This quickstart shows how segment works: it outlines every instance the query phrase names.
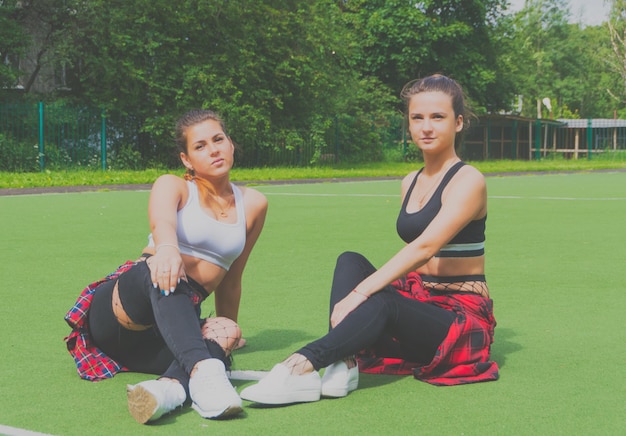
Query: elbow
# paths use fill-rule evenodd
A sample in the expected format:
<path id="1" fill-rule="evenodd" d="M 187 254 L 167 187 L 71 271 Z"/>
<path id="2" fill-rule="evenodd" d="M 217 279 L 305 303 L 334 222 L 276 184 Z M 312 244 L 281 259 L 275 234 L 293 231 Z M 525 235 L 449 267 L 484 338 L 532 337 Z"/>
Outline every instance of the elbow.
<path id="1" fill-rule="evenodd" d="M 414 259 L 417 266 L 418 267 L 428 262 L 432 258 L 439 252 L 439 247 L 434 245 L 426 244 L 419 244 L 413 247 L 412 258 Z"/>

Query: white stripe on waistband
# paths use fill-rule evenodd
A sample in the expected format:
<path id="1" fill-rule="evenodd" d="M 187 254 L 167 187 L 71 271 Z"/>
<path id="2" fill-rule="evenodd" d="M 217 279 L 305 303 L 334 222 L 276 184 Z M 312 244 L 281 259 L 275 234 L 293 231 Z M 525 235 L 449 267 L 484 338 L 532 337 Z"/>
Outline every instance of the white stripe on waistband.
<path id="1" fill-rule="evenodd" d="M 467 251 L 484 250 L 485 243 L 483 242 L 474 243 L 456 244 L 449 244 L 443 247 L 439 250 L 443 252 L 452 251 Z"/>

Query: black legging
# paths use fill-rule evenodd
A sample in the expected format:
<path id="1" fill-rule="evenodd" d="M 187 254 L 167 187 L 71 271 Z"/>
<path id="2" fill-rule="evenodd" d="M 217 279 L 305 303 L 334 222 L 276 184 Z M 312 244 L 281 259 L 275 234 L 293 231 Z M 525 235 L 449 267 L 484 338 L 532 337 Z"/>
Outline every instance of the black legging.
<path id="1" fill-rule="evenodd" d="M 119 276 L 117 280 L 110 280 L 100 285 L 95 291 L 89 312 L 88 324 L 93 341 L 103 352 L 132 371 L 154 374 L 176 379 L 187 389 L 189 374 L 196 363 L 214 356 L 228 363 L 224 350 L 216 343 L 203 338 L 201 329 L 200 304 L 194 306 L 190 298 L 195 293 L 189 283 L 181 280 L 175 291 L 166 297 L 153 287 L 147 262 L 138 262 L 134 267 Z M 117 281 L 118 291 L 124 310 L 130 319 L 137 324 L 155 326 L 143 331 L 126 330 L 117 320 L 112 309 L 112 292 Z"/>
<path id="2" fill-rule="evenodd" d="M 401 358 L 408 361 L 426 364 L 432 360 L 438 347 L 445 337 L 455 317 L 454 313 L 438 307 L 402 296 L 390 285 L 373 295 L 345 317 L 342 322 L 324 336 L 300 349 L 297 353 L 304 355 L 312 364 L 314 368 L 318 370 L 344 358 L 351 356 L 366 348 L 373 348 L 379 356 Z M 330 302 L 330 311 L 364 279 L 377 270 L 365 257 L 357 253 L 347 252 L 339 256 L 334 273 Z"/>

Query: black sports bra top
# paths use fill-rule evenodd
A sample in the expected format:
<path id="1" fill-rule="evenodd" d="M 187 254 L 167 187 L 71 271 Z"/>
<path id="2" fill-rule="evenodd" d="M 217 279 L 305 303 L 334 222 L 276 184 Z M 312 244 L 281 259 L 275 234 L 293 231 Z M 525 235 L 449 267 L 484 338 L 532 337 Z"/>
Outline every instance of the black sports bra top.
<path id="1" fill-rule="evenodd" d="M 465 163 L 461 161 L 452 166 L 445 175 L 427 203 L 419 211 L 409 214 L 406 209 L 409 199 L 423 168 L 417 173 L 406 194 L 396 223 L 397 233 L 405 242 L 409 243 L 419 237 L 440 211 L 442 204 L 442 193 L 452 178 Z M 469 222 L 435 257 L 467 257 L 484 255 L 484 246 L 486 221 L 486 217 Z"/>

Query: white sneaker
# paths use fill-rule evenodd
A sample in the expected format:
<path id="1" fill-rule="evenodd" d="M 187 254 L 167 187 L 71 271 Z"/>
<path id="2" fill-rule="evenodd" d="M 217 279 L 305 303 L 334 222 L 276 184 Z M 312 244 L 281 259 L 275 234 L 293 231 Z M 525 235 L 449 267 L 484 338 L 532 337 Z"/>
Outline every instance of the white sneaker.
<path id="1" fill-rule="evenodd" d="M 350 392 L 356 390 L 358 386 L 359 376 L 358 365 L 352 368 L 348 368 L 347 364 L 342 360 L 330 365 L 326 368 L 321 381 L 321 395 L 327 397 L 344 397 Z"/>
<path id="2" fill-rule="evenodd" d="M 129 412 L 135 420 L 144 425 L 147 421 L 153 421 L 170 412 L 178 407 L 182 406 L 186 398 L 186 393 L 182 385 L 174 381 L 162 380 L 149 380 L 133 385 L 127 385 L 127 395 Z"/>
<path id="3" fill-rule="evenodd" d="M 190 396 L 193 402 L 192 406 L 203 418 L 223 418 L 232 416 L 242 412 L 242 403 L 241 399 L 227 377 L 224 364 L 221 360 L 212 358 L 197 363 L 197 368 L 189 383 Z"/>
<path id="4" fill-rule="evenodd" d="M 308 374 L 302 375 L 291 375 L 291 370 L 282 364 L 276 364 L 266 377 L 262 379 L 256 384 L 245 388 L 241 393 L 241 397 L 246 400 L 263 404 L 277 405 L 304 402 L 311 402 L 318 401 L 321 396 L 321 380 L 318 372 L 314 371 Z"/>

